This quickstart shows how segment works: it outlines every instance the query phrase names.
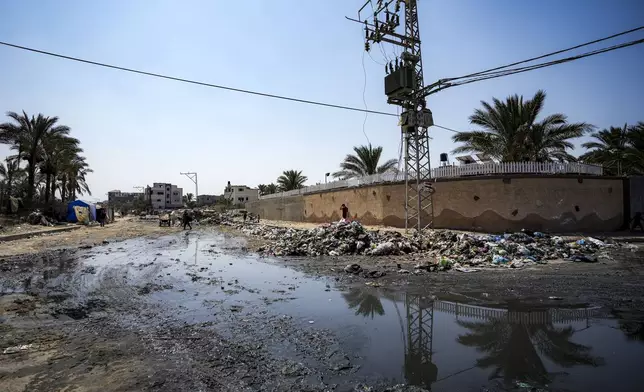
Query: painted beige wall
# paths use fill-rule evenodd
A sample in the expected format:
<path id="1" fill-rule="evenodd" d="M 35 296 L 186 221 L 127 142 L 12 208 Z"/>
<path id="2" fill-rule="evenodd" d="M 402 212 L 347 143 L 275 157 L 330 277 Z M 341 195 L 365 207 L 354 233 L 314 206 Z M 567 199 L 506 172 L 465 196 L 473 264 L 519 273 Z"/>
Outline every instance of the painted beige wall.
<path id="1" fill-rule="evenodd" d="M 623 222 L 623 183 L 621 179 L 603 178 L 547 177 L 487 178 L 481 179 L 464 179 L 441 181 L 434 184 L 434 227 L 497 232 L 523 229 L 567 232 L 576 231 L 603 231 L 619 229 Z M 405 186 L 400 183 L 339 190 L 293 197 L 266 199 L 246 205 L 248 209 L 259 214 L 265 219 L 277 219 L 316 222 L 330 222 L 340 220 L 340 207 L 343 203 L 348 206 L 351 217 L 365 224 L 404 227 L 404 216 Z M 423 222 L 427 224 L 427 217 L 423 217 Z"/>

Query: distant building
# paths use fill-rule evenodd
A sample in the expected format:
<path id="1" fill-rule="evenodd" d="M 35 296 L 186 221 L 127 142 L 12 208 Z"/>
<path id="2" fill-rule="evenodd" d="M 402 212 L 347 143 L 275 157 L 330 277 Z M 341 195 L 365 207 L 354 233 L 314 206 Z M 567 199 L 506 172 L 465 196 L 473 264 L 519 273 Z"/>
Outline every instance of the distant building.
<path id="1" fill-rule="evenodd" d="M 182 188 L 179 188 L 175 185 L 168 183 L 154 183 L 152 187 L 148 187 L 146 191 L 149 202 L 153 210 L 175 209 L 183 207 L 183 197 Z"/>
<path id="2" fill-rule="evenodd" d="M 223 201 L 224 197 L 223 195 L 198 195 L 196 201 L 198 206 L 202 206 L 213 205 L 217 203 L 219 203 Z"/>
<path id="3" fill-rule="evenodd" d="M 108 198 L 107 202 L 112 205 L 127 204 L 133 204 L 137 200 L 143 200 L 144 196 L 144 193 L 138 192 L 122 192 L 119 190 L 115 190 L 108 192 Z"/>
<path id="4" fill-rule="evenodd" d="M 229 200 L 234 204 L 245 204 L 246 202 L 258 200 L 259 198 L 259 188 L 251 188 L 245 185 L 232 185 L 228 182 L 224 192 L 224 199 Z"/>

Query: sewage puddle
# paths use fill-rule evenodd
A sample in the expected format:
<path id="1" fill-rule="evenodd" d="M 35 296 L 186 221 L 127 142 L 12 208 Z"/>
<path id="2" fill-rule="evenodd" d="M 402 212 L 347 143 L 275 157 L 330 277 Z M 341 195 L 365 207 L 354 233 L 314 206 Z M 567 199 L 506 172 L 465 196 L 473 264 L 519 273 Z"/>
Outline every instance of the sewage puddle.
<path id="1" fill-rule="evenodd" d="M 606 318 L 607 311 L 591 307 L 573 308 L 556 308 L 496 299 L 494 304 L 473 303 L 463 295 L 418 295 L 365 286 L 337 291 L 331 278 L 309 276 L 284 266 L 278 261 L 236 251 L 242 244 L 221 235 L 192 233 L 186 235 L 156 240 L 136 239 L 92 249 L 74 269 L 30 278 L 30 285 L 39 284 L 53 294 L 70 291 L 76 299 L 98 297 L 111 303 L 119 299 L 137 297 L 167 310 L 169 316 L 190 324 L 203 324 L 233 336 L 241 331 L 236 325 L 246 323 L 247 339 L 270 340 L 271 336 L 263 331 L 262 319 L 289 317 L 301 331 L 330 331 L 344 351 L 350 353 L 351 371 L 355 378 L 366 380 L 388 380 L 415 385 L 433 391 L 603 391 L 607 390 L 640 391 L 644 382 L 641 361 L 644 357 L 644 321 L 640 314 L 615 313 Z M 284 340 L 275 340 L 273 351 L 281 355 L 298 355 L 284 346 Z M 82 312 L 70 316 L 84 316 Z"/>

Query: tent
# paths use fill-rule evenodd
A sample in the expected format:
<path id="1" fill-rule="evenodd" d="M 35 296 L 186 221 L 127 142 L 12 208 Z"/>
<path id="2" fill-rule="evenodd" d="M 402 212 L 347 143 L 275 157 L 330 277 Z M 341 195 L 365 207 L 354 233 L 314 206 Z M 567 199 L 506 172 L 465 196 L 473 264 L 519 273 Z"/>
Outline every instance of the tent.
<path id="1" fill-rule="evenodd" d="M 73 223 L 78 222 L 87 224 L 91 221 L 96 221 L 96 208 L 95 204 L 90 203 L 80 200 L 76 200 L 68 203 L 67 214 L 67 221 Z"/>

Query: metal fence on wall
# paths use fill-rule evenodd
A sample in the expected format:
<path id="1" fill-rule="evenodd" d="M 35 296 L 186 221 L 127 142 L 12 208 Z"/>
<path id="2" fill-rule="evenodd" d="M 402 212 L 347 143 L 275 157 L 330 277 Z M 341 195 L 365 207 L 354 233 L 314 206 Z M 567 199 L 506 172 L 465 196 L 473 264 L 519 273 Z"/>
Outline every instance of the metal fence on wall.
<path id="1" fill-rule="evenodd" d="M 431 178 L 437 179 L 506 174 L 570 174 L 603 176 L 603 168 L 600 166 L 577 163 L 533 162 L 508 162 L 498 163 L 490 162 L 488 163 L 438 167 L 431 170 Z M 402 182 L 405 178 L 404 172 L 389 172 L 382 174 L 378 174 L 346 180 L 333 181 L 328 183 L 309 186 L 300 189 L 261 196 L 260 199 L 266 199 L 307 194 L 334 189 L 349 188 L 375 184 Z"/>

